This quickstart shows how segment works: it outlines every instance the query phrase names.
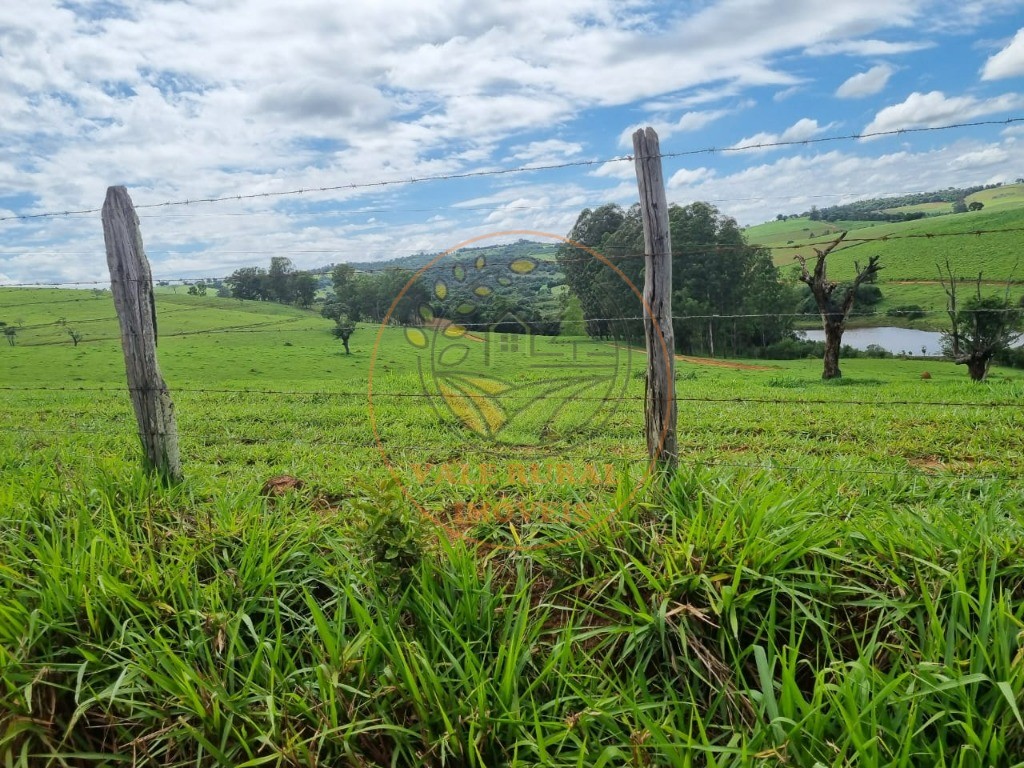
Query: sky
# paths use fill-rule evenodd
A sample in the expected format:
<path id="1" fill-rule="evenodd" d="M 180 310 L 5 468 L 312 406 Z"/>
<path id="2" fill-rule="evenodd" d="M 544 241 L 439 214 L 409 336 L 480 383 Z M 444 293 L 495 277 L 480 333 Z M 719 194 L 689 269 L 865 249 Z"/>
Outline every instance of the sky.
<path id="1" fill-rule="evenodd" d="M 0 284 L 103 281 L 108 277 L 99 212 L 108 186 L 125 185 L 139 209 L 142 232 L 155 278 L 221 277 L 244 265 L 268 264 L 271 256 L 288 256 L 297 268 L 442 251 L 475 237 L 483 244 L 519 239 L 512 229 L 566 235 L 582 209 L 612 202 L 627 206 L 637 199 L 630 134 L 638 127 L 653 126 L 661 142 L 669 202 L 709 201 L 744 225 L 862 198 L 1024 178 L 1024 122 L 750 149 L 745 146 L 1024 118 L 1024 0 L 679 0 L 653 3 L 647 0 L 376 0 L 356 4 L 330 0 L 36 0 L 0 4 Z M 405 180 L 569 163 L 569 167 L 409 183 Z M 212 197 L 236 198 L 213 204 L 157 205 Z M 276 193 L 325 187 L 342 188 L 284 196 Z"/>

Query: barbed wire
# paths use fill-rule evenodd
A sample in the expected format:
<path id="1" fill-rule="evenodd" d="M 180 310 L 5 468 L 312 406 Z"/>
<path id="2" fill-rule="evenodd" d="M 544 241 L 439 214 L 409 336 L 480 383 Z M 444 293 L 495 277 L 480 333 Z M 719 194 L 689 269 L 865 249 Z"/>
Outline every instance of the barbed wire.
<path id="1" fill-rule="evenodd" d="M 447 181 L 604 165 L 609 163 L 634 161 L 632 154 L 602 159 L 580 160 L 460 172 L 301 188 L 271 192 L 243 193 L 175 200 L 136 205 L 137 210 L 259 199 L 271 199 L 320 193 L 345 191 L 441 181 Z M 794 140 L 782 140 L 687 150 L 663 152 L 657 156 L 662 159 L 689 157 L 709 154 L 732 153 L 798 146 L 809 146 L 827 143 L 990 126 L 1005 125 L 1024 122 L 1024 117 L 1012 117 L 1000 120 L 970 121 L 938 126 L 914 127 Z M 53 211 L 30 214 L 17 214 L 0 217 L 0 221 L 28 220 L 76 215 L 92 214 L 102 211 L 101 206 L 76 210 Z"/>
<path id="2" fill-rule="evenodd" d="M 477 206 L 457 203 L 447 205 L 410 208 L 384 207 L 323 208 L 293 212 L 275 211 L 278 215 L 305 218 L 324 216 L 353 216 L 365 214 L 409 213 L 429 213 L 441 211 L 471 211 L 486 212 L 528 210 L 549 210 L 551 205 L 499 205 Z M 894 190 L 848 191 L 833 193 L 725 197 L 707 198 L 705 202 L 714 203 L 784 201 L 847 198 L 854 200 L 861 199 L 881 199 L 928 195 L 936 192 L 932 189 L 905 190 Z M 269 211 L 262 209 L 242 211 L 220 211 L 196 213 L 175 213 L 139 214 L 140 219 L 200 218 L 266 216 Z M 92 215 L 98 211 L 91 209 L 80 214 L 72 212 L 66 214 L 69 219 L 79 215 Z M 986 185 L 979 185 L 985 190 L 992 188 Z M 939 200 L 926 202 L 951 202 Z M 620 159 L 631 159 L 630 155 Z"/>

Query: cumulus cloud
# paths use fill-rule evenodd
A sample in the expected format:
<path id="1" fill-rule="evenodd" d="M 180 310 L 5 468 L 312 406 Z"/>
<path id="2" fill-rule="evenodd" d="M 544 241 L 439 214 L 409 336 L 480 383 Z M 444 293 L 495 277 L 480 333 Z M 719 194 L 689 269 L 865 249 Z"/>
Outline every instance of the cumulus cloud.
<path id="1" fill-rule="evenodd" d="M 713 176 L 714 172 L 707 168 L 702 167 L 694 169 L 681 169 L 675 172 L 669 179 L 666 186 L 670 190 L 676 191 L 680 188 L 691 186 Z"/>
<path id="2" fill-rule="evenodd" d="M 665 140 L 679 133 L 694 132 L 702 129 L 732 112 L 734 110 L 722 109 L 716 110 L 690 111 L 675 119 L 661 119 L 657 118 L 647 122 L 634 124 L 623 130 L 619 137 L 619 145 L 623 147 L 633 147 L 632 136 L 637 129 L 652 126 L 657 132 L 660 140 Z"/>
<path id="3" fill-rule="evenodd" d="M 543 163 L 556 162 L 570 158 L 580 154 L 583 148 L 582 144 L 558 139 L 549 139 L 545 140 L 534 141 L 524 145 L 518 145 L 513 147 L 512 159 L 532 163 Z"/>
<path id="4" fill-rule="evenodd" d="M 744 148 L 751 147 L 750 151 L 767 151 L 774 148 L 769 146 L 758 146 L 789 142 L 798 142 L 808 140 L 832 127 L 831 123 L 820 127 L 816 119 L 803 118 L 780 133 L 761 132 L 741 140 L 732 146 L 732 148 Z"/>
<path id="5" fill-rule="evenodd" d="M 883 132 L 918 127 L 937 127 L 1013 110 L 1024 106 L 1024 96 L 1017 94 L 1007 94 L 987 99 L 979 99 L 969 96 L 947 97 L 940 90 L 927 93 L 913 92 L 904 102 L 886 107 L 877 113 L 873 121 L 865 127 L 864 133 Z"/>
<path id="6" fill-rule="evenodd" d="M 884 89 L 894 71 L 893 67 L 887 64 L 880 64 L 865 72 L 854 75 L 847 79 L 837 90 L 835 95 L 840 98 L 861 98 L 878 93 Z"/>
<path id="7" fill-rule="evenodd" d="M 798 213 L 816 205 L 820 207 L 876 197 L 931 191 L 949 186 L 1010 182 L 1018 175 L 1013 169 L 1024 166 L 1024 142 L 1013 142 L 1005 139 L 997 143 L 964 140 L 948 146 L 921 152 L 899 151 L 872 157 L 838 150 L 804 153 L 750 166 L 729 174 L 711 174 L 687 184 L 669 188 L 669 201 L 681 203 L 699 200 L 711 202 L 743 224 L 755 224 L 770 220 L 778 213 Z M 836 178 L 842 179 L 841 189 L 837 189 Z"/>
<path id="8" fill-rule="evenodd" d="M 988 59 L 982 71 L 982 80 L 994 80 L 1024 75 L 1024 28 L 1021 28 L 1016 34 L 1011 42 L 1003 49 Z"/>
<path id="9" fill-rule="evenodd" d="M 17 213 L 95 207 L 109 184 L 128 184 L 137 203 L 335 186 L 334 190 L 212 206 L 149 211 L 142 222 L 155 273 L 170 276 L 177 270 L 216 275 L 276 253 L 287 253 L 301 268 L 346 258 L 370 259 L 441 247 L 497 225 L 567 231 L 581 207 L 635 196 L 632 163 L 614 163 L 563 177 L 549 187 L 538 172 L 523 189 L 509 176 L 459 181 L 448 186 L 398 184 L 409 178 L 487 170 L 503 164 L 533 164 L 614 153 L 619 127 L 649 115 L 663 138 L 726 125 L 728 116 L 750 107 L 751 87 L 769 94 L 812 85 L 795 64 L 801 55 L 829 52 L 876 56 L 918 50 L 929 43 L 876 40 L 895 34 L 913 37 L 934 0 L 906 0 L 896 5 L 849 0 L 703 0 L 680 9 L 646 0 L 480 1 L 381 0 L 346 5 L 332 0 L 301 0 L 286 14 L 274 0 L 89 3 L 0 3 L 0 135 L 0 202 Z M 106 272 L 95 221 L 69 217 L 0 228 L 0 273 L 15 279 L 101 279 Z M 780 134 L 762 134 L 745 142 L 806 139 L 827 128 L 806 117 Z M 666 167 L 666 173 L 689 188 L 718 183 L 714 172 Z M 395 182 L 392 186 L 336 188 L 364 182 Z M 452 200 L 493 199 L 482 209 Z"/>

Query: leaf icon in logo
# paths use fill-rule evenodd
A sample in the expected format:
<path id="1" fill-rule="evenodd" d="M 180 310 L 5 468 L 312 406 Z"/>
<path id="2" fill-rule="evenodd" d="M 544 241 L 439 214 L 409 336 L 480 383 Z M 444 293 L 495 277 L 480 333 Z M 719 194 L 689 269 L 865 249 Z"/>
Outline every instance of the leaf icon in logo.
<path id="1" fill-rule="evenodd" d="M 451 412 L 466 426 L 481 435 L 492 436 L 508 422 L 507 413 L 496 397 L 509 389 L 507 384 L 493 379 L 455 374 L 438 376 L 437 382 L 440 393 Z"/>
<path id="2" fill-rule="evenodd" d="M 417 328 L 407 328 L 405 334 L 407 341 L 415 347 L 421 349 L 426 348 L 428 344 L 427 336 L 422 331 Z"/>

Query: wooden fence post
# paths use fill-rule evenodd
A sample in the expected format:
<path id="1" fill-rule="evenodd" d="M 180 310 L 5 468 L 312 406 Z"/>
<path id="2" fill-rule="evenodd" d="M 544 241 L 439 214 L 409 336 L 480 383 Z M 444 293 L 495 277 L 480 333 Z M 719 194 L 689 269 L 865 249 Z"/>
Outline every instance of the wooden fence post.
<path id="1" fill-rule="evenodd" d="M 665 192 L 658 136 L 652 127 L 635 131 L 633 135 L 635 166 L 638 185 L 645 246 L 644 321 L 647 353 L 647 368 L 645 414 L 645 430 L 649 456 L 657 465 L 670 472 L 676 468 L 677 456 L 674 338 L 671 304 L 672 278 L 672 259 L 667 200 Z"/>
<path id="2" fill-rule="evenodd" d="M 102 219 L 107 258 L 115 307 L 119 318 L 128 384 L 143 448 L 145 469 L 168 483 L 178 483 L 182 478 L 174 407 L 159 368 L 156 355 L 157 329 L 151 270 L 145 252 L 138 218 L 125 186 L 108 187 L 102 211 Z"/>

